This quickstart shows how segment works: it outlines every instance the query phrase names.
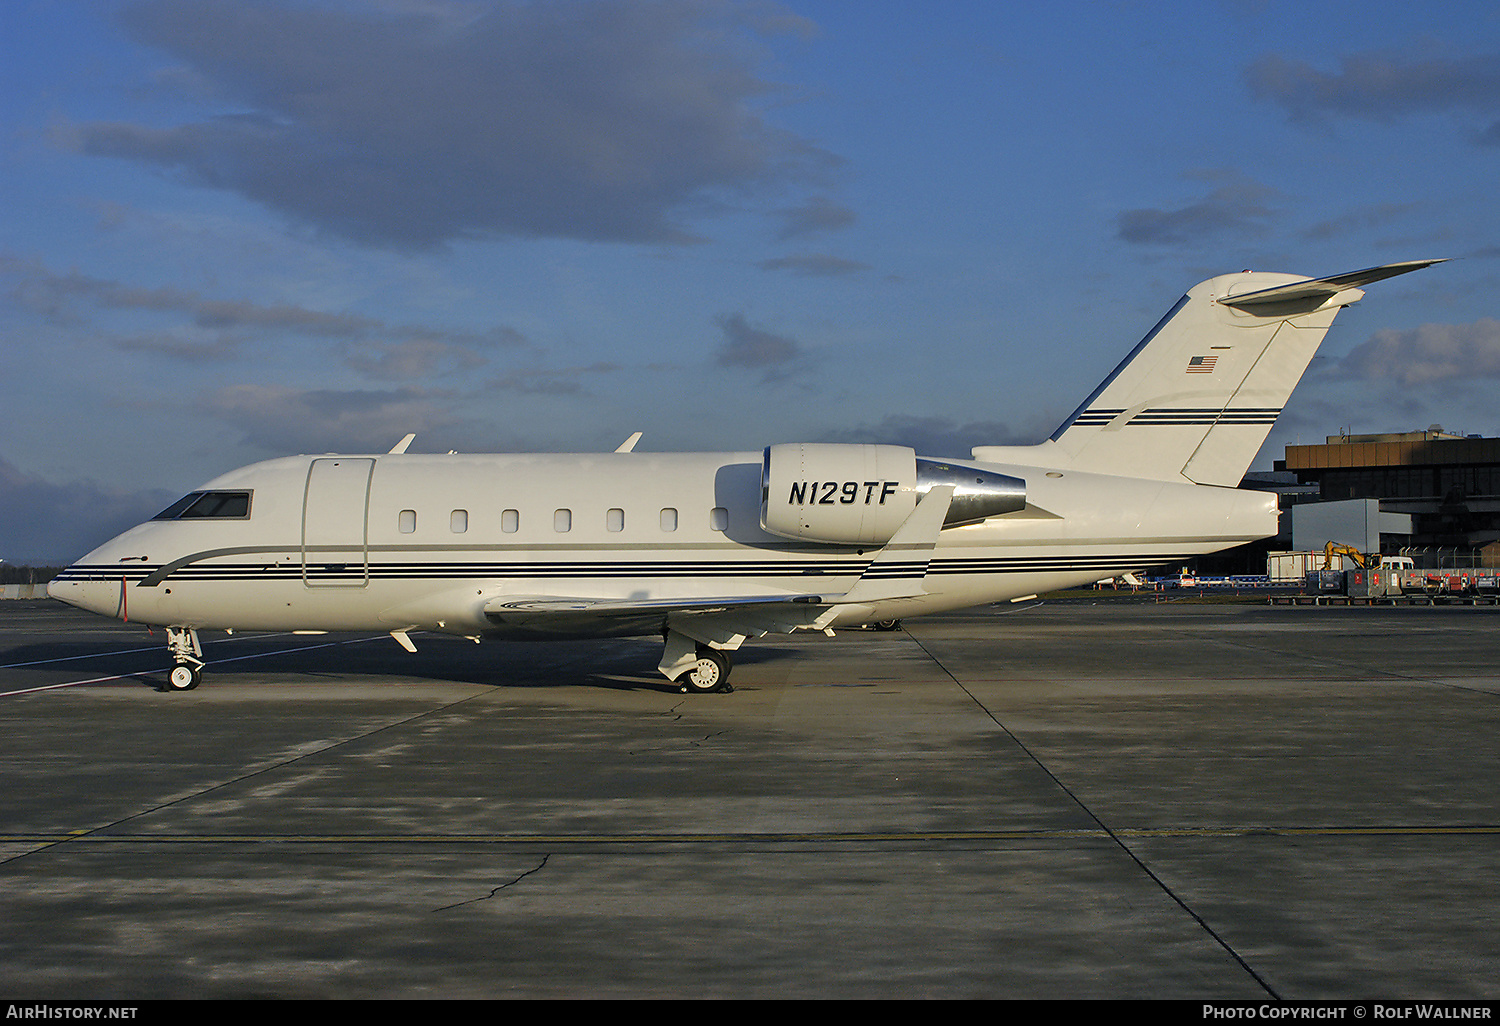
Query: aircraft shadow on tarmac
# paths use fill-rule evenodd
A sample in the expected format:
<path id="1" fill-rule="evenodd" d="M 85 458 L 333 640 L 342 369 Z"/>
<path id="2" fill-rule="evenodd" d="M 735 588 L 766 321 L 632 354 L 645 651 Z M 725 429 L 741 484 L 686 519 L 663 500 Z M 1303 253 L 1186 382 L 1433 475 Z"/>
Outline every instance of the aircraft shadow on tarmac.
<path id="1" fill-rule="evenodd" d="M 393 683 L 434 682 L 517 688 L 587 687 L 621 691 L 679 692 L 679 686 L 662 678 L 655 670 L 660 644 L 650 639 L 609 639 L 588 641 L 489 642 L 481 644 L 440 635 L 414 635 L 417 653 L 402 652 L 389 637 L 334 634 L 302 637 L 246 635 L 205 639 L 205 691 L 217 683 L 242 685 L 254 680 L 277 684 L 343 679 L 368 685 L 384 679 Z M 118 634 L 99 640 L 54 641 L 18 646 L 0 656 L 0 662 L 13 667 L 53 664 L 55 678 L 74 679 L 121 675 L 115 684 L 131 683 L 166 692 L 168 668 L 159 633 L 140 636 Z M 806 656 L 790 647 L 762 644 L 745 647 L 732 655 L 736 666 L 748 666 Z"/>

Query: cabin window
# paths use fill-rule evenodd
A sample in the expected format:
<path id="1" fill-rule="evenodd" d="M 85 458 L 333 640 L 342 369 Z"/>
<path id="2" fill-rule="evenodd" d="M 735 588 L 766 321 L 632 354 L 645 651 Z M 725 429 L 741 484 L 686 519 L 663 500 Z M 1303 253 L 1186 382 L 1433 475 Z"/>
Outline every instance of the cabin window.
<path id="1" fill-rule="evenodd" d="M 512 509 L 504 509 L 501 515 L 501 528 L 504 533 L 516 533 L 519 528 L 519 514 L 518 510 Z"/>
<path id="2" fill-rule="evenodd" d="M 715 507 L 711 510 L 710 519 L 710 526 L 711 530 L 722 532 L 727 529 L 728 519 L 728 512 L 726 508 L 722 507 Z"/>
<path id="3" fill-rule="evenodd" d="M 458 509 L 451 511 L 450 517 L 450 529 L 452 533 L 465 533 L 468 528 L 468 510 Z"/>
<path id="4" fill-rule="evenodd" d="M 161 520 L 213 518 L 218 519 L 249 519 L 251 491 L 240 491 L 200 491 L 190 493 L 161 512 L 152 519 Z"/>
<path id="5" fill-rule="evenodd" d="M 623 509 L 616 508 L 612 508 L 607 511 L 606 518 L 606 527 L 609 532 L 620 532 L 624 530 L 625 515 Z"/>
<path id="6" fill-rule="evenodd" d="M 398 530 L 402 533 L 410 534 L 415 532 L 416 528 L 416 511 L 409 509 L 399 511 L 398 518 Z"/>
<path id="7" fill-rule="evenodd" d="M 557 509 L 554 513 L 554 530 L 558 533 L 565 533 L 571 531 L 571 521 L 572 517 L 570 509 Z"/>
<path id="8" fill-rule="evenodd" d="M 660 529 L 664 532 L 676 532 L 678 524 L 678 511 L 674 508 L 663 508 L 660 512 Z"/>

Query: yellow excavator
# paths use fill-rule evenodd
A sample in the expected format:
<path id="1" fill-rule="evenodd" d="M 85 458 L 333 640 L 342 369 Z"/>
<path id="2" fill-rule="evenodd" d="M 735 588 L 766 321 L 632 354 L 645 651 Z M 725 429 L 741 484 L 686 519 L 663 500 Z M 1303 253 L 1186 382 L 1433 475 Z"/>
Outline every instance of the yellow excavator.
<path id="1" fill-rule="evenodd" d="M 1379 553 L 1366 554 L 1349 545 L 1329 541 L 1325 546 L 1323 570 L 1334 569 L 1333 561 L 1336 556 L 1346 556 L 1352 560 L 1358 568 L 1363 569 L 1378 568 L 1381 563 L 1381 557 Z"/>

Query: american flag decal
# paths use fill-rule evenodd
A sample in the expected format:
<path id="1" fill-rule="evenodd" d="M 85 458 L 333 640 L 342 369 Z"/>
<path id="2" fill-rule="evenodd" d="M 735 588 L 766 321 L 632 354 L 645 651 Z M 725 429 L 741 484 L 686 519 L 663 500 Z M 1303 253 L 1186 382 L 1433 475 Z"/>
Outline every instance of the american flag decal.
<path id="1" fill-rule="evenodd" d="M 1211 356 L 1193 356 L 1189 361 L 1186 372 L 1189 373 L 1212 373 L 1217 360 L 1217 356 L 1209 355 Z"/>

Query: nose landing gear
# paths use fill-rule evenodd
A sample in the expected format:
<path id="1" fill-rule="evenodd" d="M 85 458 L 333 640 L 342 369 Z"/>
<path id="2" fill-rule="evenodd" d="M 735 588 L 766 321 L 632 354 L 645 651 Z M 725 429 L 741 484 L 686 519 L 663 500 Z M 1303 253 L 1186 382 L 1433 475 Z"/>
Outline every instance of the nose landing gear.
<path id="1" fill-rule="evenodd" d="M 188 691 L 197 688 L 202 680 L 202 672 L 205 665 L 196 631 L 192 628 L 166 627 L 168 647 L 175 664 L 168 677 L 168 691 Z"/>

